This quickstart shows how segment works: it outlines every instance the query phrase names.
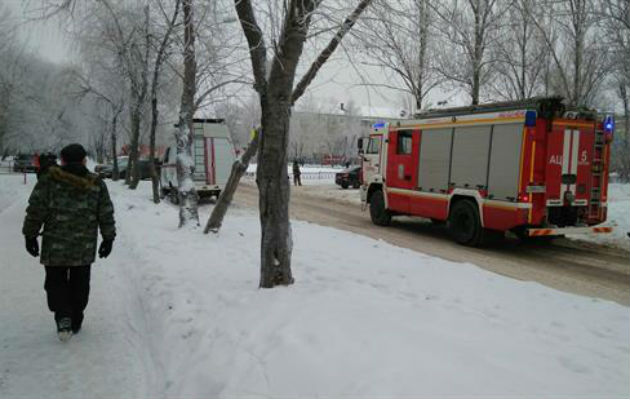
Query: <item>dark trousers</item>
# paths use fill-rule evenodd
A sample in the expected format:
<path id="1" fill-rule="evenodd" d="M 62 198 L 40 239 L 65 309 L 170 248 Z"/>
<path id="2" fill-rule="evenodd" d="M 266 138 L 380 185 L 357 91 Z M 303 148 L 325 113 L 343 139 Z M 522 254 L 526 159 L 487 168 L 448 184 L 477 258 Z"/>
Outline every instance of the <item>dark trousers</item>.
<path id="1" fill-rule="evenodd" d="M 45 266 L 46 271 L 46 275 L 44 287 L 47 294 L 47 300 L 50 311 L 54 312 L 56 321 L 62 318 L 69 317 L 73 319 L 73 324 L 80 324 L 83 319 L 83 312 L 87 305 L 89 296 L 90 282 L 90 265 L 84 266 L 63 267 L 59 266 Z"/>
<path id="2" fill-rule="evenodd" d="M 301 181 L 301 177 L 300 174 L 294 174 L 294 185 L 296 186 L 300 186 L 302 185 Z"/>

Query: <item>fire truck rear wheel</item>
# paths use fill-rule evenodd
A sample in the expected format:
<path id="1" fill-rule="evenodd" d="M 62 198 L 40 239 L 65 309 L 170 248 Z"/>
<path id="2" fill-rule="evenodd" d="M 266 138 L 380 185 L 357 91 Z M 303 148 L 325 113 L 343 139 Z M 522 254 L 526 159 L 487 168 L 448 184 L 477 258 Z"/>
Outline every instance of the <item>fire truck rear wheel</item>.
<path id="1" fill-rule="evenodd" d="M 460 244 L 472 246 L 477 246 L 482 243 L 483 235 L 483 229 L 481 226 L 478 208 L 475 202 L 467 199 L 463 199 L 456 202 L 453 206 L 450 213 L 448 221 L 448 227 L 451 235 L 456 242 Z"/>
<path id="2" fill-rule="evenodd" d="M 370 199 L 370 214 L 372 222 L 376 225 L 382 226 L 386 226 L 390 225 L 391 221 L 391 214 L 385 208 L 385 204 L 382 190 L 376 190 L 372 195 Z"/>

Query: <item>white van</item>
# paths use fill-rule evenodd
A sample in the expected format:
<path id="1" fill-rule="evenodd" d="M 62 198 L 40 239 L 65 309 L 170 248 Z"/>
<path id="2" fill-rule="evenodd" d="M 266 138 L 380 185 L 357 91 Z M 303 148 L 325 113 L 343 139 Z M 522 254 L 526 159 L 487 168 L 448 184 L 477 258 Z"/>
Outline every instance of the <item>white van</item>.
<path id="1" fill-rule="evenodd" d="M 236 158 L 235 151 L 228 128 L 223 119 L 193 119 L 194 134 L 193 157 L 195 165 L 193 179 L 197 193 L 202 199 L 214 196 L 218 197 L 229 177 L 232 165 Z M 176 164 L 177 149 L 175 142 L 166 149 L 162 163 L 160 177 L 160 190 L 163 197 L 168 195 L 176 203 L 178 186 Z"/>

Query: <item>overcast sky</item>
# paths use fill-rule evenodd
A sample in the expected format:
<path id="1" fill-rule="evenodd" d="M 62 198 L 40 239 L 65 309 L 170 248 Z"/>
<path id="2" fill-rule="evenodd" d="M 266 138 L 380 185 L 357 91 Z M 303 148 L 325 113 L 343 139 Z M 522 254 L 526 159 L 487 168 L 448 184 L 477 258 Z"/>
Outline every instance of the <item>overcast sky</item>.
<path id="1" fill-rule="evenodd" d="M 27 16 L 26 9 L 27 5 L 33 5 L 33 1 L 15 0 L 0 0 L 2 4 L 7 6 L 11 11 L 13 17 L 19 24 L 18 34 L 29 50 L 40 55 L 44 59 L 57 63 L 63 63 L 73 59 L 73 54 L 67 40 L 62 33 L 58 19 L 41 20 L 35 19 L 33 14 Z"/>
<path id="2" fill-rule="evenodd" d="M 312 83 L 309 92 L 318 102 L 326 104 L 327 109 L 338 107 L 339 103 L 353 101 L 355 105 L 363 110 L 373 109 L 372 114 L 377 113 L 384 114 L 384 108 L 390 109 L 390 114 L 397 113 L 404 108 L 401 92 L 381 89 L 367 88 L 361 84 L 367 80 L 377 80 L 382 77 L 381 71 L 373 69 L 369 70 L 362 68 L 358 74 L 356 68 L 344 59 L 343 50 L 339 48 L 334 61 L 327 64 L 320 72 L 316 80 Z M 57 17 L 45 20 L 35 19 L 34 13 L 27 14 L 26 6 L 35 7 L 38 0 L 0 0 L 4 4 L 8 6 L 14 17 L 19 23 L 19 35 L 24 41 L 28 49 L 45 59 L 57 63 L 73 63 L 77 57 L 76 53 L 72 49 L 72 40 L 64 35 L 62 25 Z M 437 91 L 430 100 L 435 102 L 449 98 L 449 104 L 455 105 L 459 99 Z M 395 115 L 379 115 L 386 117 L 391 117 Z"/>

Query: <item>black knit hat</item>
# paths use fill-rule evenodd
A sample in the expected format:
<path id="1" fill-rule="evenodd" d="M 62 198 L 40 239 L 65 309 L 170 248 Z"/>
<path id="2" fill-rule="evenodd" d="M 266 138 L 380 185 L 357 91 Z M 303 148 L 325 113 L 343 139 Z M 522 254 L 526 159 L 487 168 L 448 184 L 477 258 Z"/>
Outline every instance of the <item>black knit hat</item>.
<path id="1" fill-rule="evenodd" d="M 86 156 L 86 152 L 82 145 L 76 143 L 68 145 L 61 150 L 61 157 L 64 162 L 69 163 L 81 163 Z"/>

